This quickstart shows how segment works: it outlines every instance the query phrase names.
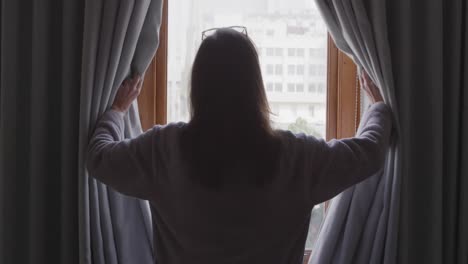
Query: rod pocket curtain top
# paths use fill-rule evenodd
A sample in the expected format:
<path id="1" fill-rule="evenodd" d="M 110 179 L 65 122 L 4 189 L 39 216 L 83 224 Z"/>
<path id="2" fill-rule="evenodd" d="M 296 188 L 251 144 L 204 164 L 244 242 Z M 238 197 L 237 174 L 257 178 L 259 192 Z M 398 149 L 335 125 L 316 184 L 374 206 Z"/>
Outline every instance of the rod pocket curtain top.
<path id="1" fill-rule="evenodd" d="M 112 102 L 117 90 L 124 79 L 135 73 L 144 74 L 155 54 L 159 41 L 159 33 L 162 16 L 163 0 L 87 0 L 85 4 L 81 94 L 80 107 L 80 139 L 79 143 L 80 181 L 79 188 L 80 200 L 80 263 L 153 263 L 152 230 L 151 216 L 147 202 L 126 196 L 118 193 L 87 175 L 85 168 L 86 152 L 89 137 L 97 120 L 109 107 Z M 136 101 L 125 118 L 125 138 L 138 136 L 142 131 Z"/>
<path id="2" fill-rule="evenodd" d="M 333 199 L 319 235 L 310 263 L 316 264 L 333 263 L 396 263 L 396 236 L 398 229 L 398 216 L 400 177 L 400 145 L 397 137 L 399 128 L 397 111 L 395 101 L 390 49 L 387 36 L 385 1 L 381 0 L 370 1 L 358 0 L 314 0 L 338 48 L 351 56 L 360 69 L 365 70 L 380 88 L 386 103 L 390 105 L 394 113 L 394 131 L 383 170 L 365 181 L 348 189 Z"/>

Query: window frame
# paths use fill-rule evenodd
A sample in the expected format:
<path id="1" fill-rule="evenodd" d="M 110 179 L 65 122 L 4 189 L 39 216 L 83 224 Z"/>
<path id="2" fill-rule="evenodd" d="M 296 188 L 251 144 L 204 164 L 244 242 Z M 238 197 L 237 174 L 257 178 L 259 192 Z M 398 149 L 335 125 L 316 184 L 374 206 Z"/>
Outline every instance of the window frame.
<path id="1" fill-rule="evenodd" d="M 361 94 L 360 86 L 357 75 L 357 68 L 352 59 L 338 49 L 330 35 L 328 36 L 327 66 L 327 83 L 325 88 L 327 96 L 326 109 L 326 140 L 350 137 L 354 136 L 356 132 L 360 121 L 361 99 Z M 158 50 L 149 67 L 144 77 L 144 81 L 142 91 L 138 99 L 139 111 L 140 118 L 143 130 L 145 131 L 156 125 L 163 125 L 167 123 L 167 73 L 168 51 L 168 5 L 171 0 L 166 0 L 163 9 L 162 23 L 160 29 L 160 41 Z M 304 252 L 304 263 L 307 263 L 311 253 L 309 249 Z M 282 50 L 282 56 L 291 56 L 288 48 Z M 309 48 L 310 57 L 316 52 L 317 48 Z M 275 105 L 271 107 L 275 107 L 279 114 L 281 105 Z M 325 202 L 325 211 L 328 210 L 329 202 Z M 286 65 L 283 70 L 283 73 L 289 73 Z M 315 92 L 319 94 L 319 86 L 315 86 Z M 282 92 L 285 87 L 287 92 L 287 84 L 282 84 Z M 304 91 L 311 92 L 309 87 L 304 87 Z M 313 69 L 313 73 L 318 73 L 318 69 Z M 273 88 L 276 93 L 276 84 L 274 84 Z M 275 48 L 274 55 L 277 56 Z M 295 57 L 296 53 L 291 55 Z M 306 70 L 304 66 L 304 75 Z"/>

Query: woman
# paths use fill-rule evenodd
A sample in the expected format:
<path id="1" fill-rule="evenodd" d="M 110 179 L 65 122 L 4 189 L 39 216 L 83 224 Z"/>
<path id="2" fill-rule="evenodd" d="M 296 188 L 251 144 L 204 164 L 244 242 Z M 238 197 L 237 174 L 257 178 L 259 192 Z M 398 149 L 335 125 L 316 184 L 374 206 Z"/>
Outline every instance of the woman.
<path id="1" fill-rule="evenodd" d="M 363 86 L 374 103 L 364 115 L 362 129 L 357 137 L 327 142 L 307 135 L 272 129 L 269 119 L 269 110 L 257 54 L 254 45 L 247 36 L 234 30 L 225 28 L 217 31 L 202 42 L 193 65 L 191 83 L 191 122 L 156 126 L 137 138 L 121 141 L 124 127 L 123 117 L 140 90 L 140 77 L 125 81 L 119 90 L 111 109 L 102 116 L 89 145 L 88 164 L 90 175 L 127 195 L 149 200 L 153 215 L 156 262 L 164 264 L 179 263 L 301 263 L 309 224 L 310 214 L 313 206 L 329 199 L 351 186 L 376 173 L 382 168 L 391 129 L 391 114 L 375 86 L 364 73 Z"/>

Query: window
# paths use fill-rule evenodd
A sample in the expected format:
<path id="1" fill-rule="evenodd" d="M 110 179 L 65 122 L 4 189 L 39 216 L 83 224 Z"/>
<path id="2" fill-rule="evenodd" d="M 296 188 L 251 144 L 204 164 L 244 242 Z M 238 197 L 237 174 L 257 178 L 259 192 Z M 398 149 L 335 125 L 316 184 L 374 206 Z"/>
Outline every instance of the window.
<path id="1" fill-rule="evenodd" d="M 271 64 L 265 70 L 271 73 L 263 75 L 268 93 L 274 90 L 275 94 L 270 99 L 270 106 L 273 112 L 272 121 L 275 127 L 313 134 L 327 139 L 354 136 L 359 119 L 360 101 L 359 88 L 356 84 L 356 69 L 352 60 L 338 50 L 327 33 L 319 14 L 313 5 L 294 4 L 298 8 L 289 6 L 289 0 L 275 0 L 280 3 L 272 8 L 265 8 L 266 0 L 248 0 L 248 10 L 235 6 L 227 10 L 224 6 L 226 2 L 202 0 L 165 0 L 158 52 L 146 73 L 141 95 L 138 99 L 142 126 L 145 130 L 156 124 L 163 124 L 175 121 L 188 121 L 188 92 L 191 63 L 201 39 L 201 31 L 207 28 L 239 24 L 247 26 L 250 37 L 258 44 L 259 55 L 271 53 L 263 43 L 275 43 L 274 56 L 302 57 L 312 78 L 308 78 L 300 85 L 296 81 L 287 79 L 285 84 L 279 81 L 276 75 L 276 64 Z M 314 207 L 311 218 L 304 259 L 307 262 L 327 208 L 327 202 Z M 294 33 L 294 39 L 282 32 L 264 28 L 274 21 L 284 24 L 285 29 L 289 22 L 304 25 L 314 25 L 312 30 L 299 31 Z M 297 43 L 309 43 L 307 49 L 297 48 Z M 293 93 L 283 93 L 283 84 L 288 91 L 291 83 Z M 290 14 L 300 14 L 306 10 L 307 16 L 296 15 L 292 20 Z M 296 65 L 292 64 L 292 75 L 296 75 Z M 281 64 L 285 71 L 290 70 L 288 64 Z M 299 93 L 307 87 L 307 94 Z M 260 57 L 261 63 L 265 66 L 264 58 Z M 281 9 L 288 6 L 288 12 Z M 195 4 L 197 12 L 193 12 Z M 297 73 L 301 71 L 298 66 Z"/>
<path id="2" fill-rule="evenodd" d="M 295 65 L 288 65 L 288 74 L 290 75 L 294 75 L 295 73 Z"/>
<path id="3" fill-rule="evenodd" d="M 283 73 L 283 65 L 279 64 L 278 63 L 275 67 L 275 74 L 278 75 L 282 75 Z"/>
<path id="4" fill-rule="evenodd" d="M 304 85 L 302 84 L 297 84 L 296 87 L 296 92 L 304 92 Z"/>
<path id="5" fill-rule="evenodd" d="M 267 56 L 274 56 L 274 48 L 267 48 Z"/>
<path id="6" fill-rule="evenodd" d="M 303 56 L 304 58 L 304 53 L 305 53 L 303 48 L 298 48 L 297 51 L 297 56 L 302 58 Z"/>
<path id="7" fill-rule="evenodd" d="M 323 94 L 325 91 L 325 84 L 321 83 L 318 85 L 318 93 Z"/>
<path id="8" fill-rule="evenodd" d="M 297 75 L 304 75 L 304 65 L 297 65 L 296 67 Z"/>
<path id="9" fill-rule="evenodd" d="M 314 48 L 310 48 L 309 51 L 310 57 L 317 57 L 318 53 L 319 53 L 318 49 Z"/>
<path id="10" fill-rule="evenodd" d="M 274 66 L 270 64 L 268 65 L 267 66 L 267 73 L 268 75 L 272 75 L 274 72 Z"/>
<path id="11" fill-rule="evenodd" d="M 283 87 L 282 83 L 275 83 L 275 91 L 278 92 L 282 92 L 282 87 Z"/>
<path id="12" fill-rule="evenodd" d="M 311 83 L 310 85 L 309 83 L 308 92 L 311 93 L 316 93 L 316 85 L 315 83 Z"/>
<path id="13" fill-rule="evenodd" d="M 317 73 L 317 69 L 316 65 L 309 65 L 309 75 L 312 76 L 316 76 L 318 72 Z"/>
<path id="14" fill-rule="evenodd" d="M 282 84 L 277 84 L 279 85 L 275 85 L 275 92 L 282 92 L 283 91 L 283 87 Z"/>
<path id="15" fill-rule="evenodd" d="M 268 92 L 272 92 L 273 90 L 273 83 L 267 83 L 267 90 Z"/>
<path id="16" fill-rule="evenodd" d="M 280 57 L 283 56 L 283 49 L 281 48 L 276 48 L 275 51 L 275 55 Z"/>

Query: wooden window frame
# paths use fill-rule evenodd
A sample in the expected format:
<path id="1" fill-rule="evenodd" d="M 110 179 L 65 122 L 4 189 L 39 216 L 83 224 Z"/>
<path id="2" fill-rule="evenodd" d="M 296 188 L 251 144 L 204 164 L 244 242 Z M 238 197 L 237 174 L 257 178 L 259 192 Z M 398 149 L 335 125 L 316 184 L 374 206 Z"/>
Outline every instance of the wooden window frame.
<path id="1" fill-rule="evenodd" d="M 357 68 L 352 59 L 338 49 L 329 35 L 328 40 L 328 58 L 327 81 L 327 103 L 326 136 L 327 140 L 351 137 L 355 136 L 360 120 L 361 99 L 360 88 L 360 84 L 358 78 Z"/>
<path id="2" fill-rule="evenodd" d="M 167 123 L 167 69 L 168 47 L 168 0 L 166 0 L 163 5 L 163 13 L 160 31 L 159 46 L 155 56 L 145 74 L 142 90 L 138 98 L 139 114 L 143 131 L 145 131 L 157 124 L 162 125 Z"/>

